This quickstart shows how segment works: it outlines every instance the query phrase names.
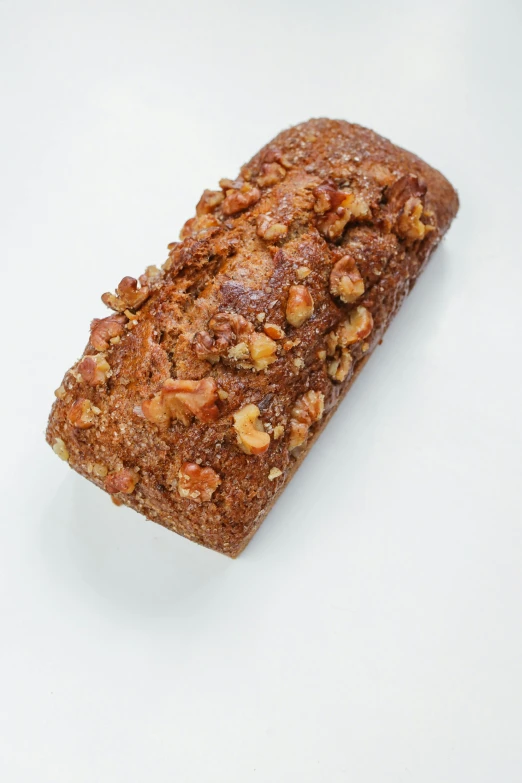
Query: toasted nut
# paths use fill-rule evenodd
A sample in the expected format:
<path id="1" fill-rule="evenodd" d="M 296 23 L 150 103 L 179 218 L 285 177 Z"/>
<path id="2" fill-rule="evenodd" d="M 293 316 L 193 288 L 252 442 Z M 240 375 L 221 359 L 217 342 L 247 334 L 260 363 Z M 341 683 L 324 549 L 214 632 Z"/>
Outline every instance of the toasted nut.
<path id="1" fill-rule="evenodd" d="M 270 163 L 264 163 L 261 170 L 261 174 L 257 179 L 257 184 L 261 187 L 269 187 L 276 184 L 286 176 L 286 171 L 284 167 L 274 161 Z"/>
<path id="2" fill-rule="evenodd" d="M 95 349 L 99 351 L 103 351 L 109 349 L 109 342 L 111 338 L 125 334 L 125 325 L 127 322 L 127 316 L 119 314 L 113 315 L 103 319 L 94 319 L 91 324 L 90 342 Z"/>
<path id="3" fill-rule="evenodd" d="M 272 467 L 269 472 L 268 477 L 269 481 L 272 481 L 282 475 L 282 471 L 278 468 L 276 467 Z"/>
<path id="4" fill-rule="evenodd" d="M 290 423 L 290 431 L 289 450 L 292 451 L 305 443 L 308 437 L 309 430 L 313 423 L 321 419 L 324 411 L 324 393 L 310 390 L 300 397 L 296 402 L 293 408 Z"/>
<path id="5" fill-rule="evenodd" d="M 288 228 L 285 224 L 275 221 L 270 215 L 259 215 L 256 222 L 256 229 L 257 235 L 266 241 L 276 241 L 286 236 L 288 232 Z"/>
<path id="6" fill-rule="evenodd" d="M 135 471 L 128 469 L 123 469 L 118 471 L 108 474 L 105 480 L 104 484 L 106 491 L 112 494 L 122 493 L 127 494 L 132 494 L 139 480 L 139 476 Z"/>
<path id="7" fill-rule="evenodd" d="M 235 214 L 248 208 L 257 202 L 261 196 L 260 189 L 250 186 L 247 182 L 239 189 L 230 189 L 226 191 L 226 196 L 222 204 L 222 210 L 225 215 L 229 216 Z"/>
<path id="8" fill-rule="evenodd" d="M 275 324 L 270 323 L 266 323 L 263 328 L 265 333 L 269 337 L 274 340 L 278 340 L 284 338 L 285 334 L 284 330 L 279 326 Z"/>
<path id="9" fill-rule="evenodd" d="M 370 216 L 370 209 L 368 204 L 360 197 L 351 192 L 338 190 L 333 183 L 328 182 L 316 188 L 314 192 L 315 198 L 314 210 L 319 215 L 318 222 L 318 229 L 327 239 L 334 240 L 340 238 L 346 226 L 351 220 L 365 218 Z"/>
<path id="10" fill-rule="evenodd" d="M 210 331 L 199 332 L 195 335 L 193 343 L 196 354 L 201 358 L 210 361 L 219 360 L 220 356 L 227 355 L 231 346 L 235 346 L 238 343 L 243 343 L 254 330 L 253 325 L 242 316 L 236 313 L 218 312 L 208 323 Z M 248 357 L 248 347 L 246 357 Z"/>
<path id="11" fill-rule="evenodd" d="M 229 398 L 229 393 L 225 390 L 221 388 L 219 388 L 217 392 L 219 399 L 223 401 Z"/>
<path id="12" fill-rule="evenodd" d="M 128 308 L 137 309 L 143 304 L 150 295 L 149 285 L 143 284 L 138 289 L 138 281 L 134 278 L 126 276 L 122 279 L 116 290 L 116 296 L 108 292 L 102 295 L 102 301 L 110 308 L 118 312 L 122 312 Z"/>
<path id="13" fill-rule="evenodd" d="M 327 354 L 326 350 L 319 350 L 316 355 L 318 356 L 316 357 L 322 361 L 326 358 Z"/>
<path id="14" fill-rule="evenodd" d="M 263 323 L 266 317 L 266 314 L 263 312 L 261 312 L 256 314 L 256 319 L 261 323 Z"/>
<path id="15" fill-rule="evenodd" d="M 366 338 L 371 333 L 373 326 L 373 319 L 371 314 L 364 306 L 360 306 L 350 312 L 349 317 L 337 330 L 338 340 L 338 346 L 345 347 L 355 343 Z"/>
<path id="16" fill-rule="evenodd" d="M 96 410 L 89 399 L 80 399 L 73 404 L 67 415 L 67 417 L 72 426 L 81 429 L 86 429 L 91 427 L 94 425 L 95 413 Z"/>
<path id="17" fill-rule="evenodd" d="M 338 297 L 345 303 L 354 303 L 364 292 L 365 288 L 364 283 L 354 259 L 350 256 L 346 255 L 336 262 L 332 269 L 330 276 L 330 291 L 332 295 Z"/>
<path id="18" fill-rule="evenodd" d="M 66 395 L 66 390 L 62 383 L 62 385 L 57 389 L 56 389 L 54 393 L 57 399 L 64 400 Z"/>
<path id="19" fill-rule="evenodd" d="M 277 357 L 276 355 L 277 345 L 272 339 L 265 334 L 255 332 L 250 336 L 249 343 L 249 347 L 250 355 L 256 370 L 263 370 L 269 365 L 276 361 Z"/>
<path id="20" fill-rule="evenodd" d="M 264 431 L 260 416 L 259 408 L 253 404 L 247 404 L 233 415 L 234 421 L 234 428 L 237 433 L 237 441 L 242 451 L 247 454 L 258 455 L 263 453 L 268 449 L 270 442 L 270 435 Z"/>
<path id="21" fill-rule="evenodd" d="M 223 202 L 224 198 L 224 194 L 220 191 L 205 190 L 202 195 L 196 207 L 196 215 L 199 216 L 213 212 L 215 208 Z"/>
<path id="22" fill-rule="evenodd" d="M 422 240 L 427 232 L 433 230 L 433 227 L 422 223 L 420 219 L 423 213 L 423 205 L 419 198 L 411 197 L 406 203 L 397 221 L 397 229 L 399 234 L 412 242 L 418 240 Z"/>
<path id="23" fill-rule="evenodd" d="M 289 295 L 286 308 L 286 319 L 293 327 L 299 327 L 311 317 L 314 311 L 314 306 L 313 299 L 309 291 L 305 286 L 299 285 L 291 285 L 289 291 Z"/>
<path id="24" fill-rule="evenodd" d="M 67 448 L 64 442 L 60 437 L 56 437 L 53 446 L 52 445 L 53 450 L 62 460 L 67 461 L 69 460 L 69 453 Z"/>
<path id="25" fill-rule="evenodd" d="M 177 487 L 179 495 L 184 498 L 190 498 L 198 502 L 206 502 L 210 501 L 213 493 L 221 483 L 221 480 L 217 473 L 210 467 L 201 467 L 195 463 L 186 462 L 182 465 L 178 475 L 178 483 Z"/>
<path id="26" fill-rule="evenodd" d="M 85 356 L 78 365 L 78 373 L 85 382 L 92 386 L 103 384 L 111 374 L 111 369 L 103 353 L 101 353 L 91 356 Z"/>
<path id="27" fill-rule="evenodd" d="M 198 381 L 188 380 L 169 379 L 165 381 L 161 390 L 155 397 L 142 403 L 141 408 L 145 418 L 160 427 L 168 427 L 172 419 L 177 419 L 187 427 L 193 416 L 203 423 L 207 423 L 218 418 L 219 412 L 216 404 L 217 398 L 217 385 L 214 379 L 209 376 Z"/>
<path id="28" fill-rule="evenodd" d="M 353 359 L 347 349 L 343 348 L 340 353 L 340 355 L 333 359 L 328 365 L 328 375 L 334 380 L 340 382 L 344 381 L 348 375 L 352 367 Z"/>
<path id="29" fill-rule="evenodd" d="M 305 266 L 300 266 L 297 270 L 296 275 L 299 280 L 303 280 L 311 274 L 311 271 L 309 267 Z"/>

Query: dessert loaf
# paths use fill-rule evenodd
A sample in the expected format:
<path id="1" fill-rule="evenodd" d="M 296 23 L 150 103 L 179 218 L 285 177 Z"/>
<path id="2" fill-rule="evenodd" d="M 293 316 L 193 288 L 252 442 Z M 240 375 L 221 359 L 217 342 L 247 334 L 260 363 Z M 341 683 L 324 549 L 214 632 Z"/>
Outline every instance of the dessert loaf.
<path id="1" fill-rule="evenodd" d="M 115 291 L 101 297 L 113 313 L 91 323 L 89 342 L 80 361 L 68 371 L 56 395 L 47 430 L 48 442 L 76 471 L 110 493 L 117 504 L 124 503 L 166 527 L 205 546 L 233 557 L 243 550 L 384 333 L 459 208 L 455 190 L 437 170 L 369 130 L 343 121 L 314 119 L 283 132 L 243 166 L 237 179 L 221 179 L 219 189 L 205 192 L 160 269 L 150 266 L 138 280 L 125 276 Z"/>

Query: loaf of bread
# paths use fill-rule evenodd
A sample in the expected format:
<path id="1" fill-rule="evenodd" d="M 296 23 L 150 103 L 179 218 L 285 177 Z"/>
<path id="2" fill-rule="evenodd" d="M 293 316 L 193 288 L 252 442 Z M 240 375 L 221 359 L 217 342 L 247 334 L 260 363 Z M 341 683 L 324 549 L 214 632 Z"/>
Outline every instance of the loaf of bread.
<path id="1" fill-rule="evenodd" d="M 114 313 L 92 322 L 89 342 L 82 359 L 69 370 L 57 392 L 47 431 L 47 441 L 72 468 L 111 494 L 114 502 L 130 506 L 152 520 L 200 544 L 235 558 L 245 547 L 380 339 L 458 210 L 457 192 L 437 170 L 369 130 L 343 121 L 317 119 L 282 132 L 242 168 L 236 180 L 222 179 L 219 190 L 204 192 L 191 219 L 182 227 L 181 241 L 170 244 L 168 258 L 161 269 L 151 266 L 138 280 L 125 276 L 115 291 L 101 298 Z"/>

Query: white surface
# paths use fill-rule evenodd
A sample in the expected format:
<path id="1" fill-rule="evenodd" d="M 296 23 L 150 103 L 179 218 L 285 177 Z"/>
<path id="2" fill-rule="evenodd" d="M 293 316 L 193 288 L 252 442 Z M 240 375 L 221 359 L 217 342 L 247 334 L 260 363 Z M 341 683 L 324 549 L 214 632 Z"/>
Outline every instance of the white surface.
<path id="1" fill-rule="evenodd" d="M 2 536 L 0 550 L 0 779 L 8 783 L 143 783 L 290 783 L 399 783 L 518 783 L 522 775 L 522 590 L 520 348 L 522 265 L 520 257 L 521 162 L 521 5 L 516 2 L 276 2 L 252 3 L 4 2 L 0 4 L 2 195 Z M 44 443 L 43 432 L 54 389 L 85 343 L 89 319 L 105 312 L 98 297 L 124 276 L 161 262 L 204 187 L 214 187 L 282 128 L 312 116 L 342 117 L 368 125 L 440 168 L 460 190 L 461 211 L 444 244 L 332 423 L 244 555 L 236 563 L 199 548 L 121 508 L 66 468 Z"/>

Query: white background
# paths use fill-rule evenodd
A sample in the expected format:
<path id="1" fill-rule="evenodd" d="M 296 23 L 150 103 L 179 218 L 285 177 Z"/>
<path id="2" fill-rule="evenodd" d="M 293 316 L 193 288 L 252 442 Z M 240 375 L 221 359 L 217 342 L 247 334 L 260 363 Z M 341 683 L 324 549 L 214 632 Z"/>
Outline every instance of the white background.
<path id="1" fill-rule="evenodd" d="M 131 2 L 2 2 L 0 6 L 2 337 L 0 607 L 0 779 L 6 783 L 172 783 L 399 783 L 518 783 L 522 778 L 521 310 L 522 8 L 520 2 L 348 2 Z M 440 168 L 460 191 L 461 211 L 446 240 L 349 396 L 247 551 L 236 562 L 202 549 L 110 503 L 108 497 L 66 468 L 43 441 L 46 418 L 63 373 L 83 350 L 91 318 L 105 313 L 98 297 L 125 276 L 161 262 L 204 187 L 214 187 L 282 128 L 312 116 L 342 117 L 371 127 Z"/>

